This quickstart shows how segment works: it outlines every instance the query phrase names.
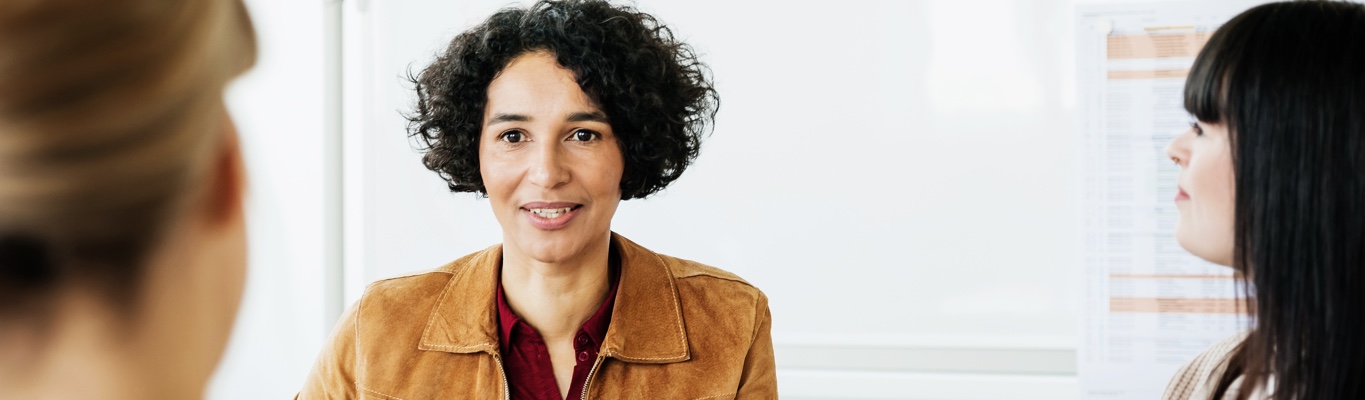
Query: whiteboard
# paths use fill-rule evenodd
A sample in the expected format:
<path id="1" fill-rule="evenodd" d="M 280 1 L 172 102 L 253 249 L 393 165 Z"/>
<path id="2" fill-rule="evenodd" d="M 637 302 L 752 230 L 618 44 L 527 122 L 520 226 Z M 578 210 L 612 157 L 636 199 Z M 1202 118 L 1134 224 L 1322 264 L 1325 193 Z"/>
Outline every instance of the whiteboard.
<path id="1" fill-rule="evenodd" d="M 1206 262 L 1183 250 L 1174 236 L 1179 213 L 1173 200 L 1179 168 L 1168 158 L 1164 147 L 1189 127 L 1190 115 L 1181 106 L 1187 72 L 1210 34 L 1235 15 L 1264 1 L 1254 0 L 1220 0 L 1193 4 L 1170 2 L 1078 6 L 1077 53 L 1080 104 L 1078 117 L 1086 161 L 1084 184 L 1086 297 L 1083 318 L 1084 336 L 1077 355 L 1083 399 L 1132 400 L 1159 398 L 1167 383 L 1180 367 L 1220 340 L 1250 327 L 1242 295 L 1245 291 L 1230 268 Z"/>
<path id="2" fill-rule="evenodd" d="M 658 17 L 699 52 L 713 72 L 722 108 L 694 166 L 666 191 L 648 199 L 622 202 L 612 229 L 655 251 L 716 266 L 742 276 L 769 295 L 781 379 L 785 370 L 864 370 L 902 372 L 991 372 L 1073 376 L 1081 291 L 1074 121 L 1073 2 L 947 1 L 759 2 L 695 0 L 641 2 L 637 7 Z M 472 194 L 448 194 L 441 179 L 424 168 L 406 135 L 403 117 L 415 98 L 403 76 L 426 66 L 451 38 L 507 3 L 502 1 L 391 0 L 359 2 L 346 10 L 345 179 L 347 303 L 355 300 L 369 281 L 437 266 L 500 241 L 501 235 L 487 202 Z M 1075 380 L 1044 381 L 1033 398 L 1075 397 Z"/>

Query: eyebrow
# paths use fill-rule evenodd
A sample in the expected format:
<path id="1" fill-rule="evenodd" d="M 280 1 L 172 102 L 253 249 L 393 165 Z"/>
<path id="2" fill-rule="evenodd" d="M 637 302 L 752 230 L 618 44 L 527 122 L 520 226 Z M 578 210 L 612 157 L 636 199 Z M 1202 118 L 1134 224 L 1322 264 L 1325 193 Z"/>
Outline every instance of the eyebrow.
<path id="1" fill-rule="evenodd" d="M 491 125 L 504 122 L 526 122 L 532 119 L 526 115 L 514 114 L 499 113 L 490 118 L 486 124 Z"/>
<path id="2" fill-rule="evenodd" d="M 607 116 L 598 110 L 597 112 L 579 112 L 571 114 L 566 118 L 566 121 L 571 122 L 583 122 L 588 121 L 592 122 L 609 123 Z"/>
<path id="3" fill-rule="evenodd" d="M 609 123 L 607 116 L 603 113 L 599 111 L 597 112 L 578 112 L 568 115 L 565 120 L 568 122 L 583 122 L 588 121 L 592 122 Z M 506 122 L 528 122 L 533 119 L 527 115 L 500 113 L 495 115 L 486 123 L 489 125 Z"/>

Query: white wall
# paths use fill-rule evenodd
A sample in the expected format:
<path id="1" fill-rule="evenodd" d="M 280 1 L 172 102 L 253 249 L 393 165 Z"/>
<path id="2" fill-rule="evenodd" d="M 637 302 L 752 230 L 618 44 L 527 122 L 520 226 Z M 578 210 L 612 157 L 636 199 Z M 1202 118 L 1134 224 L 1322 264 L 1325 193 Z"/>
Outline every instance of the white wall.
<path id="1" fill-rule="evenodd" d="M 738 273 L 770 295 L 783 398 L 1076 399 L 1075 354 L 1080 285 L 1075 212 L 1073 2 L 1061 0 L 774 2 L 711 0 L 658 0 L 639 3 L 695 47 L 714 70 L 722 110 L 697 162 L 672 188 L 648 200 L 623 203 L 613 228 L 654 250 L 707 263 Z M 324 1 L 248 1 L 261 41 L 261 62 L 229 91 L 229 104 L 242 132 L 251 180 L 249 208 L 251 263 L 246 296 L 229 351 L 209 391 L 210 399 L 288 398 L 298 389 L 326 334 L 324 271 L 326 226 L 345 226 L 345 302 L 349 305 L 373 279 L 430 268 L 496 242 L 500 234 L 486 203 L 468 194 L 449 194 L 409 145 L 400 113 L 412 105 L 411 87 L 400 78 L 423 67 L 450 38 L 505 4 L 504 0 L 343 0 L 344 220 L 328 220 L 324 213 Z"/>
<path id="2" fill-rule="evenodd" d="M 656 15 L 699 51 L 713 69 L 722 104 L 714 134 L 706 139 L 698 162 L 665 192 L 647 200 L 623 202 L 613 229 L 656 251 L 712 264 L 743 276 L 770 295 L 783 398 L 1076 398 L 1074 353 L 1080 284 L 1074 205 L 1072 2 L 1062 1 L 959 1 L 751 2 L 693 0 L 640 2 L 639 7 Z M 347 47 L 358 56 L 348 81 L 347 234 L 348 302 L 371 280 L 436 266 L 499 241 L 500 231 L 485 202 L 469 194 L 450 194 L 436 175 L 424 169 L 406 137 L 400 113 L 412 107 L 412 87 L 400 78 L 425 66 L 450 38 L 507 3 L 503 0 L 464 1 L 396 0 L 349 3 Z"/>
<path id="3" fill-rule="evenodd" d="M 241 134 L 249 181 L 248 205 L 249 265 L 245 296 L 228 351 L 209 389 L 208 399 L 281 399 L 294 397 L 323 341 L 324 329 L 323 290 L 322 137 L 323 133 L 322 42 L 322 1 L 246 0 L 260 41 L 258 65 L 230 87 L 226 100 Z"/>

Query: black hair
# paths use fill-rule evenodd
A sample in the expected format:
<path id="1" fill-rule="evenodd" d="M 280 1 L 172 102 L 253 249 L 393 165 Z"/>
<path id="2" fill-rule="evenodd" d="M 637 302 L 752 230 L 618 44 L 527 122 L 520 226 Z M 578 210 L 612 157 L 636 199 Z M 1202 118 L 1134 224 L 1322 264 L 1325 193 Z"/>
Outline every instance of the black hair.
<path id="1" fill-rule="evenodd" d="M 643 198 L 659 191 L 677 179 L 698 154 L 701 136 L 708 130 L 720 102 L 707 69 L 688 45 L 675 39 L 671 31 L 652 16 L 626 6 L 615 6 L 600 0 L 540 1 L 527 8 L 505 8 L 475 27 L 456 36 L 445 51 L 416 77 L 409 77 L 416 87 L 417 99 L 414 112 L 409 115 L 409 135 L 419 143 L 424 165 L 442 177 L 452 192 L 486 192 L 479 169 L 478 149 L 488 85 L 514 57 L 540 49 L 554 54 L 559 64 L 573 72 L 580 87 L 606 114 L 617 137 L 625 166 L 620 186 L 623 199 Z"/>
<path id="2" fill-rule="evenodd" d="M 1363 339 L 1361 297 L 1363 290 L 1363 232 L 1366 228 L 1363 212 L 1363 73 L 1363 5 L 1343 2 L 1268 3 L 1245 11 L 1218 29 L 1198 55 L 1185 86 L 1185 108 L 1202 122 L 1225 124 L 1229 129 L 1235 176 L 1235 216 L 1233 266 L 1247 282 L 1249 310 L 1254 315 L 1252 332 L 1235 355 L 1223 383 L 1229 385 L 1228 375 L 1240 374 L 1246 378 L 1238 393 L 1245 398 L 1257 387 L 1271 381 L 1272 399 L 1334 399 L 1363 398 Z"/>

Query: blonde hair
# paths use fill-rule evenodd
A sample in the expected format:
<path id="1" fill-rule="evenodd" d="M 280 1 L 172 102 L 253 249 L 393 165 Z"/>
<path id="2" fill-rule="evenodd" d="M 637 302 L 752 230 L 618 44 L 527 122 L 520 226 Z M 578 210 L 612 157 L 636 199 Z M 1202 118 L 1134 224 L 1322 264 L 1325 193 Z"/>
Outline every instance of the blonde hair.
<path id="1" fill-rule="evenodd" d="M 38 306 L 58 287 L 79 282 L 121 297 L 132 293 L 141 276 L 140 262 L 197 182 L 205 178 L 224 126 L 222 96 L 226 83 L 255 64 L 256 45 L 253 29 L 241 0 L 5 0 L 0 3 L 0 318 Z"/>

